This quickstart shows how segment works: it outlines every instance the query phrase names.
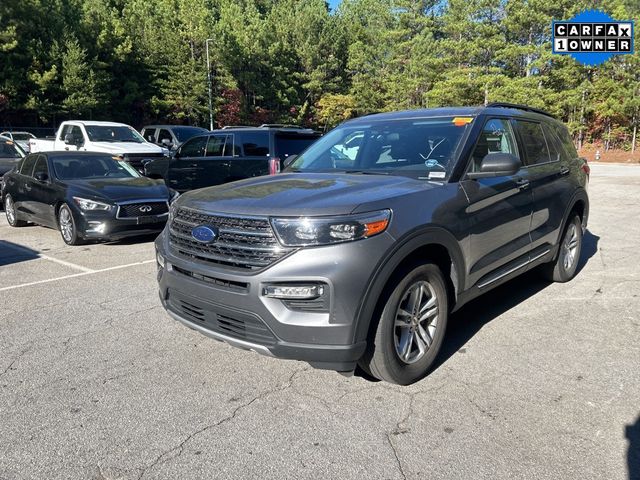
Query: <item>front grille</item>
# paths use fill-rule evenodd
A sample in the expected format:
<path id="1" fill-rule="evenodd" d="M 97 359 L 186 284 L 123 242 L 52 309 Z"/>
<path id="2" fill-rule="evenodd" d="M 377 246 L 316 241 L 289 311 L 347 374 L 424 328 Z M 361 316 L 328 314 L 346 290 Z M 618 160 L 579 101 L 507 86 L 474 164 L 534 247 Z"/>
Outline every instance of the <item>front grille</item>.
<path id="1" fill-rule="evenodd" d="M 144 216 L 151 216 L 160 215 L 168 213 L 168 202 L 142 202 L 140 203 L 120 204 L 118 215 L 119 218 L 132 218 Z"/>
<path id="2" fill-rule="evenodd" d="M 170 290 L 168 300 L 170 308 L 188 320 L 201 325 L 210 330 L 234 338 L 271 347 L 276 343 L 275 337 L 271 331 L 259 318 L 238 312 L 228 311 L 228 309 L 207 304 L 196 299 L 182 295 Z M 222 310 L 217 312 L 213 309 Z"/>
<path id="3" fill-rule="evenodd" d="M 170 245 L 174 253 L 205 263 L 218 265 L 245 270 L 257 270 L 267 267 L 285 256 L 293 250 L 281 247 L 276 238 L 269 222 L 266 218 L 239 217 L 232 217 L 206 214 L 182 207 L 177 209 L 170 227 L 169 235 Z M 220 234 L 214 243 L 206 244 L 196 241 L 191 235 L 192 228 L 201 225 L 217 227 Z"/>
<path id="4" fill-rule="evenodd" d="M 245 293 L 249 291 L 249 284 L 245 282 L 241 282 L 226 280 L 206 275 L 199 274 L 173 265 L 172 267 L 174 271 L 183 275 L 220 287 L 238 292 Z"/>

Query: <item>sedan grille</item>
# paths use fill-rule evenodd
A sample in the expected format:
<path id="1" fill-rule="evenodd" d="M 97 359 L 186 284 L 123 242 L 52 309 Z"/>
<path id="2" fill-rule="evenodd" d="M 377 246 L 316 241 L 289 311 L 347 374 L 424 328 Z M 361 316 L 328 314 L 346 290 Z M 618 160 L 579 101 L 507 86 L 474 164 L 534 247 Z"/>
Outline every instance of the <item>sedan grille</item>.
<path id="1" fill-rule="evenodd" d="M 171 223 L 169 233 L 170 246 L 175 253 L 205 263 L 213 264 L 246 270 L 257 270 L 268 267 L 292 251 L 280 246 L 273 232 L 268 219 L 264 218 L 242 217 L 234 217 L 206 214 L 182 207 L 178 208 Z M 200 225 L 204 225 L 218 228 L 219 235 L 215 242 L 207 244 L 195 240 L 191 234 L 192 229 Z"/>
<path id="2" fill-rule="evenodd" d="M 168 213 L 168 206 L 167 202 L 148 202 L 146 203 L 139 203 L 123 204 L 119 206 L 118 218 L 132 218 L 144 216 L 154 216 Z"/>

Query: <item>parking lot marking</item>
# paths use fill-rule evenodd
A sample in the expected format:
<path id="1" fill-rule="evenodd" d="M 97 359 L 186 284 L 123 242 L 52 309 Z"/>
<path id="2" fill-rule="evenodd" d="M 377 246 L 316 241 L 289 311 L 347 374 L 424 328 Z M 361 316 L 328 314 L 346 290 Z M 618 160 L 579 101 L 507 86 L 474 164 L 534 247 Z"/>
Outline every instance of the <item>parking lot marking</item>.
<path id="1" fill-rule="evenodd" d="M 37 252 L 38 258 L 44 259 L 65 266 L 88 273 L 95 270 L 88 268 L 69 262 L 62 260 Z M 20 251 L 22 251 L 28 254 L 33 254 L 33 250 L 23 247 L 19 245 L 6 245 L 10 248 Z"/>
<path id="2" fill-rule="evenodd" d="M 153 259 L 123 265 L 115 266 L 97 270 L 92 270 L 84 272 L 62 276 L 49 279 L 42 280 L 0 288 L 0 292 L 26 287 L 62 280 L 89 275 L 132 267 L 152 263 L 157 260 Z"/>

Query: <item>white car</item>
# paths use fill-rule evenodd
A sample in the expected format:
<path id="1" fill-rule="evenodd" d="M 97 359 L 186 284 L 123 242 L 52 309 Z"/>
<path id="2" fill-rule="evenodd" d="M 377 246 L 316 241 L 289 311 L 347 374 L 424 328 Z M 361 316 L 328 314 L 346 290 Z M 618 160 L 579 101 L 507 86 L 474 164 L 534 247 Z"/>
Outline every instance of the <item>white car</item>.
<path id="1" fill-rule="evenodd" d="M 144 164 L 155 157 L 169 156 L 169 150 L 146 141 L 135 129 L 126 124 L 111 122 L 89 121 L 68 121 L 61 124 L 54 139 L 50 140 L 40 139 L 30 139 L 30 152 L 61 151 L 85 151 L 107 153 L 120 157 L 142 173 L 144 169 Z"/>
<path id="2" fill-rule="evenodd" d="M 0 135 L 9 139 L 13 141 L 21 147 L 24 151 L 29 152 L 29 141 L 32 139 L 36 139 L 36 136 L 29 132 L 23 131 L 6 131 L 0 133 Z"/>

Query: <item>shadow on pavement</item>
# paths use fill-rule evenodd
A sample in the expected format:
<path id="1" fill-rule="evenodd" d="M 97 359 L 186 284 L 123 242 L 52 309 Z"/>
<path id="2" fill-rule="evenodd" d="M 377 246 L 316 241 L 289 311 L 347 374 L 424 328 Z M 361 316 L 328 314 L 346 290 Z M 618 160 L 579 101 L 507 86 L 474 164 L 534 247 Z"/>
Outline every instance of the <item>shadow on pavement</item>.
<path id="1" fill-rule="evenodd" d="M 0 266 L 3 266 L 36 259 L 40 257 L 40 253 L 27 247 L 3 240 L 0 240 Z"/>
<path id="2" fill-rule="evenodd" d="M 113 246 L 128 245 L 133 245 L 135 244 L 153 242 L 157 238 L 160 232 L 156 232 L 158 233 L 153 233 L 139 236 L 127 237 L 122 239 L 109 242 L 105 242 L 105 245 Z"/>
<path id="3" fill-rule="evenodd" d="M 598 245 L 600 238 L 599 236 L 595 235 L 589 230 L 584 233 L 581 255 L 580 260 L 578 264 L 577 271 L 578 275 L 587 263 L 589 259 L 593 257 L 597 253 L 598 249 Z"/>
<path id="4" fill-rule="evenodd" d="M 640 480 L 640 417 L 639 415 L 634 424 L 625 426 L 625 436 L 628 442 L 627 453 L 627 461 L 629 480 Z"/>

